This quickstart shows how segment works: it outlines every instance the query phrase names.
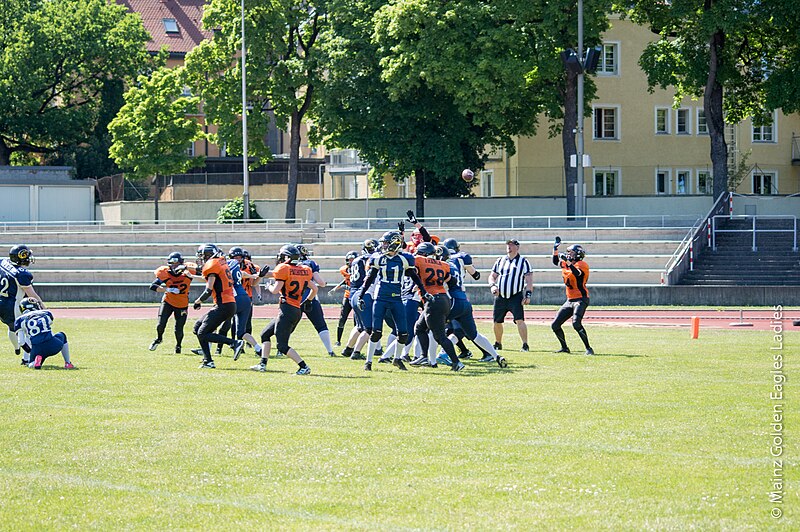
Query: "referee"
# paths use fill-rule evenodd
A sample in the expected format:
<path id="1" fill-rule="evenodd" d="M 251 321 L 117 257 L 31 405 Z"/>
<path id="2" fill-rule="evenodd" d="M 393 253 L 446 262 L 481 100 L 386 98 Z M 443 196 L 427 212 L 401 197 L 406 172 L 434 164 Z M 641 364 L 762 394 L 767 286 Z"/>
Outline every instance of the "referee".
<path id="1" fill-rule="evenodd" d="M 524 318 L 524 306 L 530 302 L 533 288 L 532 279 L 532 271 L 528 260 L 519 254 L 520 243 L 515 239 L 506 240 L 507 254 L 496 261 L 488 278 L 489 285 L 491 292 L 495 297 L 493 315 L 495 339 L 494 349 L 502 350 L 503 323 L 507 313 L 511 312 L 522 342 L 522 351 L 526 352 L 530 350 L 527 341 L 527 328 Z"/>

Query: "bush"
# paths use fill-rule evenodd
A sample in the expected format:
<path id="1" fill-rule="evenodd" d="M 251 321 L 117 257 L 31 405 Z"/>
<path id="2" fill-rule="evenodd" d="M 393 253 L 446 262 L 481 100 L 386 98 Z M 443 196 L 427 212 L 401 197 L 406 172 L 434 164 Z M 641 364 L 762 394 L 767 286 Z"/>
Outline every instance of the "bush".
<path id="1" fill-rule="evenodd" d="M 218 210 L 217 219 L 217 223 L 232 223 L 233 220 L 243 220 L 244 218 L 243 198 L 239 197 L 231 201 Z M 250 200 L 250 212 L 249 217 L 251 220 L 263 218 L 258 213 L 254 202 Z"/>

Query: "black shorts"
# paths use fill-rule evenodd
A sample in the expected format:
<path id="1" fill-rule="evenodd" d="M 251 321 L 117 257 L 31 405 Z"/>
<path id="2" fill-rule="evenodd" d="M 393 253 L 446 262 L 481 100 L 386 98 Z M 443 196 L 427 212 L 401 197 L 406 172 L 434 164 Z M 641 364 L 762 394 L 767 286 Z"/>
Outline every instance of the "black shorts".
<path id="1" fill-rule="evenodd" d="M 522 303 L 524 296 L 524 292 L 520 292 L 508 298 L 506 298 L 499 296 L 494 300 L 493 317 L 494 323 L 503 323 L 508 312 L 511 312 L 515 323 L 519 321 L 524 321 L 524 308 Z"/>
<path id="2" fill-rule="evenodd" d="M 279 303 L 279 315 L 269 323 L 264 329 L 261 334 L 261 341 L 266 342 L 271 341 L 272 336 L 276 336 L 276 346 L 278 351 L 285 354 L 289 349 L 289 339 L 291 335 L 300 321 L 302 314 L 302 310 L 287 303 Z"/>
<path id="3" fill-rule="evenodd" d="M 200 319 L 198 328 L 196 326 L 196 333 L 199 337 L 205 334 L 213 333 L 222 323 L 231 318 L 236 314 L 236 302 L 230 302 L 212 307 L 209 312 Z"/>

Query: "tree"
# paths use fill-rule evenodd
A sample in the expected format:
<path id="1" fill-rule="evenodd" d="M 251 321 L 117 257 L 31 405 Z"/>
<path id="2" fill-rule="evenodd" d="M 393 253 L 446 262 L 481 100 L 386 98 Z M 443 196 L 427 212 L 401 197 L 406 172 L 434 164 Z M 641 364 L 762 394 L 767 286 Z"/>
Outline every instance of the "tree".
<path id="1" fill-rule="evenodd" d="M 466 183 L 459 177 L 464 167 L 481 168 L 485 159 L 484 148 L 487 143 L 501 143 L 507 139 L 498 140 L 489 128 L 475 125 L 468 116 L 460 112 L 451 96 L 424 86 L 416 86 L 402 93 L 393 94 L 389 83 L 382 77 L 381 46 L 372 35 L 375 15 L 387 3 L 383 0 L 357 0 L 332 3 L 328 30 L 320 37 L 329 75 L 318 93 L 318 103 L 313 116 L 317 129 L 313 132 L 329 146 L 358 149 L 361 156 L 373 166 L 374 182 L 379 186 L 387 174 L 399 181 L 415 175 L 416 187 L 416 211 L 418 216 L 424 216 L 424 196 L 468 196 L 474 183 Z"/>
<path id="2" fill-rule="evenodd" d="M 102 107 L 101 93 L 109 80 L 131 80 L 151 61 L 144 45 L 150 38 L 138 16 L 127 12 L 124 6 L 102 0 L 4 0 L 0 16 L 0 165 L 9 165 L 12 153 L 49 154 L 64 146 L 83 142 L 95 127 Z"/>
<path id="3" fill-rule="evenodd" d="M 443 3 L 430 0 L 401 0 L 382 8 L 375 33 L 384 53 L 382 60 L 383 75 L 395 97 L 422 85 L 449 95 L 461 114 L 468 116 L 473 124 L 490 132 L 487 144 L 506 146 L 513 154 L 512 136 L 534 134 L 541 114 L 549 119 L 551 136 L 561 132 L 567 190 L 572 190 L 577 181 L 577 169 L 569 166 L 570 156 L 576 154 L 575 131 L 577 120 L 577 74 L 566 72 L 558 54 L 565 49 L 577 47 L 577 3 L 537 1 L 529 2 L 506 1 L 487 3 L 465 0 Z M 586 0 L 584 7 L 585 42 L 588 47 L 599 43 L 600 35 L 607 27 L 608 0 Z M 586 111 L 595 92 L 594 84 L 587 78 L 585 94 Z M 568 214 L 575 212 L 574 196 L 567 193 Z"/>
<path id="4" fill-rule="evenodd" d="M 111 156 L 121 168 L 128 172 L 131 177 L 140 179 L 156 175 L 155 219 L 158 220 L 158 175 L 178 173 L 202 164 L 204 157 L 191 157 L 186 152 L 191 142 L 203 138 L 204 134 L 200 125 L 194 117 L 198 115 L 199 97 L 183 95 L 183 68 L 168 69 L 163 67 L 153 72 L 150 77 L 140 75 L 137 85 L 125 92 L 125 103 L 108 127 L 114 141 L 109 151 Z"/>
<path id="5" fill-rule="evenodd" d="M 715 199 L 725 192 L 728 184 L 727 149 L 725 138 L 725 122 L 734 123 L 750 116 L 758 124 L 770 121 L 773 110 L 779 106 L 796 109 L 800 85 L 795 68 L 799 64 L 796 7 L 785 0 L 762 1 L 758 0 L 674 0 L 668 3 L 657 0 L 640 0 L 633 3 L 628 12 L 634 22 L 650 25 L 661 38 L 646 47 L 639 62 L 646 73 L 651 92 L 655 86 L 674 88 L 676 103 L 685 96 L 702 97 L 709 132 Z M 790 29 L 779 16 L 787 16 L 795 25 Z M 794 65 L 785 60 L 794 53 Z"/>
<path id="6" fill-rule="evenodd" d="M 301 125 L 313 105 L 315 91 L 322 81 L 324 72 L 317 53 L 317 38 L 326 21 L 325 6 L 323 0 L 247 0 L 245 7 L 245 33 L 247 49 L 247 98 L 250 108 L 247 116 L 248 130 L 248 153 L 262 163 L 268 162 L 272 155 L 266 143 L 269 124 L 273 117 L 279 128 L 289 131 L 290 141 L 288 188 L 285 216 L 287 220 L 295 219 L 299 165 Z M 242 153 L 241 100 L 241 16 L 239 0 L 211 0 L 204 13 L 203 24 L 208 28 L 215 28 L 215 38 L 202 43 L 186 56 L 186 65 L 192 89 L 202 98 L 207 119 L 219 127 L 212 140 L 219 144 L 226 143 L 230 153 Z"/>

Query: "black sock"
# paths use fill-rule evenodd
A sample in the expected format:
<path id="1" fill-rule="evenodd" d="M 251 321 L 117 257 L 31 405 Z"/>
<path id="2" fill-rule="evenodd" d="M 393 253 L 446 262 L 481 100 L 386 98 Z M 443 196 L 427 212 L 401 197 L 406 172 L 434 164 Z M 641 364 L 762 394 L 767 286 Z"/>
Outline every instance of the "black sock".
<path id="1" fill-rule="evenodd" d="M 302 360 L 298 363 L 298 364 L 301 369 L 303 369 L 307 367 L 306 363 Z"/>
<path id="2" fill-rule="evenodd" d="M 345 327 L 341 327 L 337 328 L 337 342 L 341 343 L 341 339 L 343 334 L 344 328 Z"/>
<path id="3" fill-rule="evenodd" d="M 261 363 L 262 365 L 266 365 L 267 363 L 267 358 L 263 357 L 261 359 Z"/>

